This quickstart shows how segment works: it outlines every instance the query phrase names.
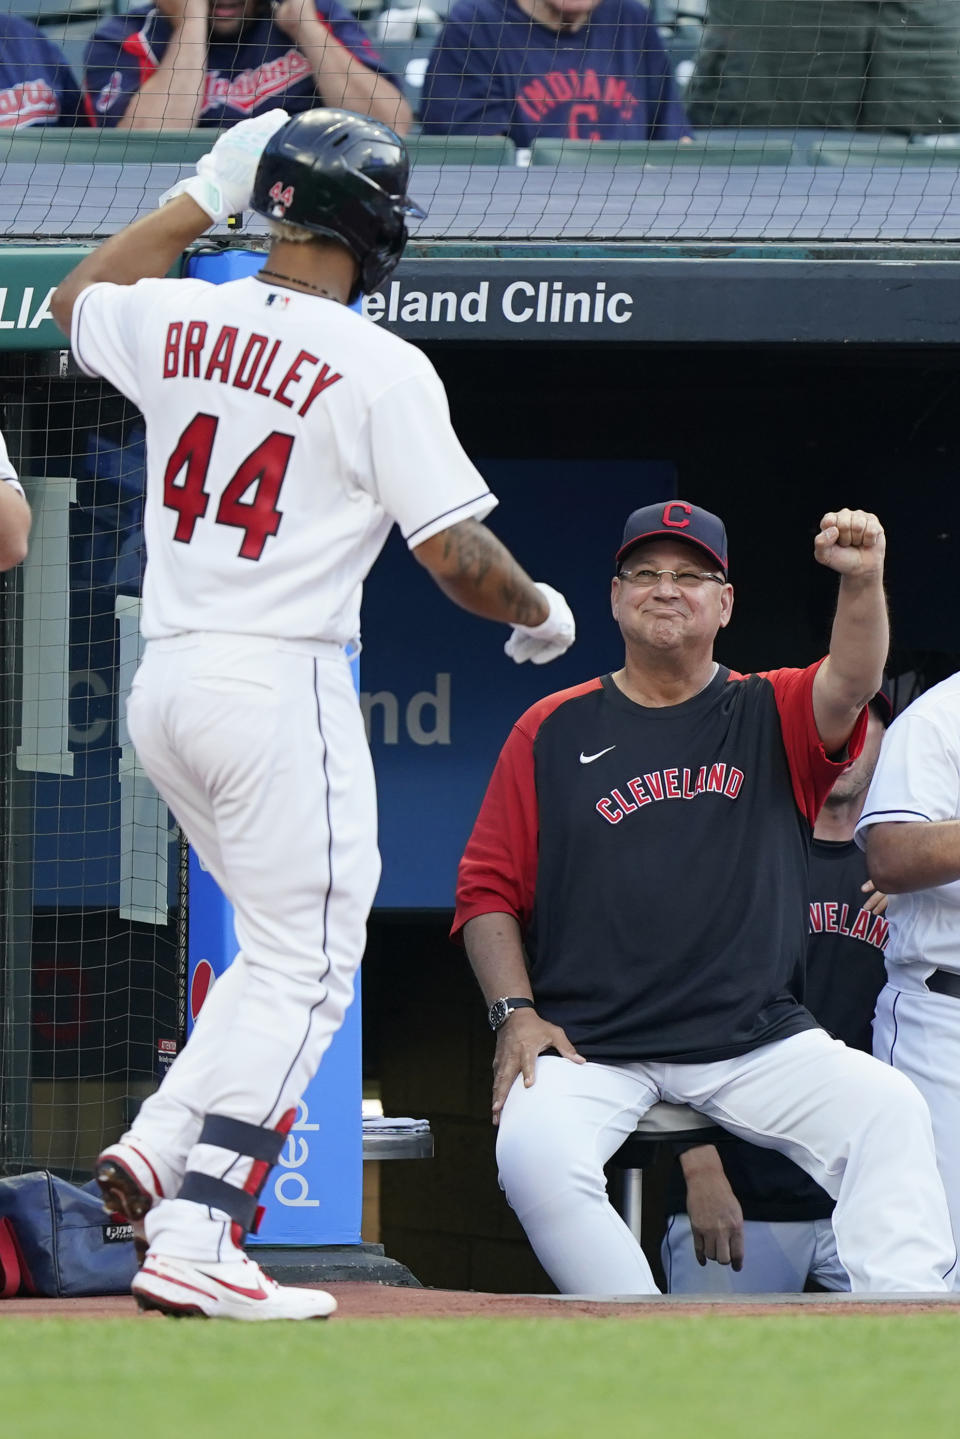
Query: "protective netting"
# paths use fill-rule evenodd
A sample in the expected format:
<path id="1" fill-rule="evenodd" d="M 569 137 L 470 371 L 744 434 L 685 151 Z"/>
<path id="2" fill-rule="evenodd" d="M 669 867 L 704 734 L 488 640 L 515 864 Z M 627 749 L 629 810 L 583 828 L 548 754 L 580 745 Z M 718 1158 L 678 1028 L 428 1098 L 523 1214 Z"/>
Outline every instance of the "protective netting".
<path id="1" fill-rule="evenodd" d="M 182 1038 L 185 955 L 179 834 L 137 765 L 122 723 L 123 701 L 137 663 L 144 453 L 142 421 L 118 396 L 101 384 L 29 377 L 35 362 L 8 355 L 0 383 L 3 430 L 33 507 L 34 521 L 28 560 L 3 578 L 4 649 L 2 708 L 3 823 L 1 900 L 5 940 L 0 975 L 3 1027 L 0 1055 L 0 1167 L 8 1173 L 44 1166 L 86 1179 L 99 1147 L 122 1131 Z"/>
<path id="2" fill-rule="evenodd" d="M 144 210 L 210 145 L 218 128 L 282 103 L 291 111 L 327 102 L 369 112 L 406 133 L 417 173 L 414 190 L 429 211 L 420 237 L 551 237 L 930 239 L 955 238 L 958 222 L 954 200 L 960 153 L 960 4 L 952 0 L 506 0 L 181 0 L 127 8 L 123 0 L 0 0 L 0 233 L 12 238 L 107 234 Z"/>

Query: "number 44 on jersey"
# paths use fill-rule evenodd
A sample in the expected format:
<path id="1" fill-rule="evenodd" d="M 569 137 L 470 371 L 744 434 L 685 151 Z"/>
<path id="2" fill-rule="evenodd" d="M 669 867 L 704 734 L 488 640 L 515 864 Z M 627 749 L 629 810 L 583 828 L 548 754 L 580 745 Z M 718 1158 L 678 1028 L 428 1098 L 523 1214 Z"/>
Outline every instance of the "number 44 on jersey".
<path id="1" fill-rule="evenodd" d="M 223 491 L 213 522 L 242 529 L 244 533 L 237 555 L 255 561 L 261 558 L 267 539 L 278 532 L 282 515 L 277 506 L 294 442 L 294 436 L 274 431 L 244 459 Z M 184 428 L 168 461 L 164 476 L 164 506 L 178 512 L 173 538 L 180 543 L 190 544 L 197 524 L 206 516 L 210 498 L 206 483 L 219 422 L 219 417 L 200 412 Z"/>

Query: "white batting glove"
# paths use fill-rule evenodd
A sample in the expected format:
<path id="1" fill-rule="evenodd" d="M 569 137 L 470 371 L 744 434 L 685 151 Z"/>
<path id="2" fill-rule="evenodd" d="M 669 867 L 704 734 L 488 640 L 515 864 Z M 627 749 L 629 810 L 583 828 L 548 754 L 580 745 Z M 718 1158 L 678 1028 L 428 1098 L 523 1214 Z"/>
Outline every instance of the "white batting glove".
<path id="1" fill-rule="evenodd" d="M 249 208 L 256 173 L 263 152 L 272 135 L 291 118 L 284 109 L 278 108 L 237 124 L 220 136 L 209 153 L 201 157 L 196 166 L 197 174 L 178 183 L 162 195 L 159 202 L 161 206 L 180 194 L 187 194 L 210 215 L 212 222 L 221 223 L 229 216 Z"/>
<path id="2" fill-rule="evenodd" d="M 557 591 L 545 583 L 537 582 L 537 587 L 548 602 L 549 610 L 548 616 L 540 625 L 531 627 L 519 625 L 512 626 L 511 634 L 504 647 L 505 653 L 517 663 L 522 663 L 528 660 L 537 665 L 547 663 L 563 654 L 574 642 L 576 633 L 574 617 L 564 597 Z"/>

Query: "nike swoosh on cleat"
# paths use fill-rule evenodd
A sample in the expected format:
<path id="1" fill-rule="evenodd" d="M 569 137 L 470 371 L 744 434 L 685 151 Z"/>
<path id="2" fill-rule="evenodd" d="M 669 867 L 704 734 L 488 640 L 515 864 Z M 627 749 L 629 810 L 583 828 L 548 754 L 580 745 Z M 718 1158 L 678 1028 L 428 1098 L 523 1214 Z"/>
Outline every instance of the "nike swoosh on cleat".
<path id="1" fill-rule="evenodd" d="M 266 1300 L 270 1297 L 267 1292 L 260 1290 L 254 1290 L 232 1284 L 226 1281 L 205 1273 L 206 1278 L 239 1295 L 254 1300 Z"/>
<path id="2" fill-rule="evenodd" d="M 609 747 L 589 756 L 581 752 L 579 758 L 581 764 L 587 764 L 591 763 L 614 749 L 617 745 L 611 745 Z"/>

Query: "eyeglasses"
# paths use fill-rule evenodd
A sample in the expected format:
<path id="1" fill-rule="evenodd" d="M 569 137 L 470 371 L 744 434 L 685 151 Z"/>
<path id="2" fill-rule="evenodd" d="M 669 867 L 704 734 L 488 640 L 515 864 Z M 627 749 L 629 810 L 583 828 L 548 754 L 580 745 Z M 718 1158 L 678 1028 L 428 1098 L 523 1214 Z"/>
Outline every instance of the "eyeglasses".
<path id="1" fill-rule="evenodd" d="M 723 586 L 726 582 L 724 578 L 714 573 L 688 570 L 679 572 L 669 569 L 659 569 L 641 568 L 634 571 L 619 570 L 617 577 L 621 580 L 641 588 L 651 588 L 658 584 L 662 576 L 669 575 L 677 586 L 683 590 L 697 590 L 707 581 Z"/>

